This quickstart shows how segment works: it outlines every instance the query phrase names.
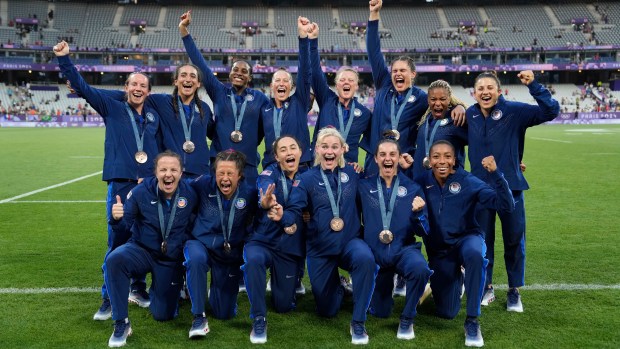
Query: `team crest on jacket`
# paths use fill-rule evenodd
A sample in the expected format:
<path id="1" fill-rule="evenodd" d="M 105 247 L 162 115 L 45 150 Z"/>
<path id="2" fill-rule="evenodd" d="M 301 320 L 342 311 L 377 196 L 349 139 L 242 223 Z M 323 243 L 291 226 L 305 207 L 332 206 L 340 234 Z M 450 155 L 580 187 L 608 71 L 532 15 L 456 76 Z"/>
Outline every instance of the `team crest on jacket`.
<path id="1" fill-rule="evenodd" d="M 449 186 L 449 191 L 453 194 L 458 194 L 461 190 L 461 185 L 457 182 L 452 182 Z"/>
<path id="2" fill-rule="evenodd" d="M 355 107 L 354 113 L 353 113 L 355 117 L 358 117 L 362 115 L 362 111 L 360 109 L 356 108 Z"/>
<path id="3" fill-rule="evenodd" d="M 503 115 L 501 110 L 497 109 L 492 112 L 491 117 L 492 119 L 497 121 L 497 120 L 501 119 Z"/>
<path id="4" fill-rule="evenodd" d="M 295 180 L 292 185 L 293 187 L 297 187 L 300 183 L 300 182 L 299 178 L 298 180 Z"/>
<path id="5" fill-rule="evenodd" d="M 406 187 L 403 186 L 399 186 L 397 193 L 398 198 L 399 197 L 403 197 L 407 195 L 407 191 Z"/>
<path id="6" fill-rule="evenodd" d="M 180 197 L 177 202 L 178 209 L 179 208 L 183 208 L 187 206 L 187 199 L 184 197 Z"/>
<path id="7" fill-rule="evenodd" d="M 448 124 L 449 121 L 448 118 L 445 118 L 440 121 L 440 126 L 444 126 Z"/>
<path id="8" fill-rule="evenodd" d="M 245 98 L 248 102 L 250 102 L 254 100 L 254 96 L 250 94 L 247 94 Z"/>
<path id="9" fill-rule="evenodd" d="M 416 97 L 412 95 L 408 98 L 408 103 L 412 103 L 416 101 Z"/>
<path id="10" fill-rule="evenodd" d="M 238 198 L 236 202 L 235 203 L 235 207 L 238 209 L 243 209 L 247 204 L 246 200 L 243 198 Z"/>
<path id="11" fill-rule="evenodd" d="M 340 175 L 341 183 L 347 183 L 349 181 L 349 177 L 348 174 L 347 174 L 343 172 L 342 171 Z"/>
<path id="12" fill-rule="evenodd" d="M 287 109 L 289 106 L 289 102 L 285 102 L 284 105 L 284 109 Z"/>
<path id="13" fill-rule="evenodd" d="M 149 122 L 153 122 L 154 120 L 154 116 L 151 112 L 147 112 L 146 114 L 146 118 L 148 121 Z"/>

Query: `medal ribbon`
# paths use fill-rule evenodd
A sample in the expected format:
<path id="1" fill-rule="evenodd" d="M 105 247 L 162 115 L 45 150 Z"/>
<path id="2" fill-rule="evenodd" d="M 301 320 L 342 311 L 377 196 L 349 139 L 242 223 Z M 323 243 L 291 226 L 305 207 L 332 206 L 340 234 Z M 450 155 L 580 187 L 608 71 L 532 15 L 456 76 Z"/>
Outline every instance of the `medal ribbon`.
<path id="1" fill-rule="evenodd" d="M 287 178 L 284 173 L 284 171 L 282 171 L 280 178 L 281 183 L 283 192 L 285 206 L 287 202 L 289 195 L 289 189 L 287 183 Z M 295 177 L 295 175 L 292 180 L 294 181 Z"/>
<path id="2" fill-rule="evenodd" d="M 434 118 L 431 116 L 429 119 L 425 129 L 425 137 L 424 135 L 425 143 L 425 156 L 428 158 L 431 146 L 436 132 L 441 120 L 436 120 L 429 138 L 428 132 L 431 123 Z"/>
<path id="3" fill-rule="evenodd" d="M 397 174 L 394 184 L 390 198 L 389 206 L 386 211 L 385 201 L 382 187 L 381 182 L 381 177 L 377 175 L 377 187 L 383 227 L 384 230 L 389 230 L 390 226 L 396 198 L 399 186 L 399 178 Z"/>
<path id="4" fill-rule="evenodd" d="M 170 233 L 172 227 L 176 212 L 179 193 L 178 188 L 174 198 L 171 202 L 172 206 L 169 219 L 167 226 L 165 228 L 165 219 L 163 211 L 163 206 L 159 197 L 159 187 L 157 190 L 158 199 L 157 204 L 159 221 L 160 229 L 162 237 L 162 241 L 166 241 Z"/>
<path id="5" fill-rule="evenodd" d="M 195 113 L 192 112 L 192 116 L 189 122 L 189 127 L 188 125 L 185 114 L 184 109 L 180 96 L 177 96 L 178 100 L 178 103 L 179 113 L 182 123 L 184 135 L 186 141 L 190 141 L 191 137 L 191 126 L 193 123 Z M 190 103 L 190 110 L 192 110 L 191 105 Z"/>
<path id="6" fill-rule="evenodd" d="M 352 98 L 351 101 L 351 105 L 349 111 L 348 119 L 346 127 L 345 128 L 344 122 L 343 111 L 343 107 L 341 103 L 338 103 L 338 112 L 339 130 L 345 140 L 346 141 L 352 125 L 352 123 L 354 116 L 353 114 L 355 110 L 355 102 Z"/>
<path id="7" fill-rule="evenodd" d="M 339 219 L 339 206 L 342 190 L 341 186 L 340 173 L 335 174 L 338 176 L 337 181 L 337 201 L 335 200 L 334 195 L 332 191 L 331 184 L 328 180 L 322 169 L 318 169 L 324 182 L 330 203 L 331 209 L 334 217 Z"/>
<path id="8" fill-rule="evenodd" d="M 143 144 L 145 128 L 142 130 L 142 134 L 140 134 L 137 128 L 134 115 L 128 103 L 126 102 L 125 101 L 125 106 L 128 116 L 129 116 L 135 138 L 138 151 L 143 151 Z"/>
<path id="9" fill-rule="evenodd" d="M 286 108 L 284 105 L 280 110 L 274 105 L 273 116 L 273 122 L 275 137 L 276 139 L 280 137 L 281 132 L 282 124 L 283 113 Z"/>
<path id="10" fill-rule="evenodd" d="M 242 121 L 244 117 L 245 110 L 248 102 L 247 98 L 244 98 L 244 102 L 242 104 L 239 114 L 237 114 L 237 104 L 235 100 L 234 93 L 231 92 L 230 97 L 230 99 L 233 111 L 233 115 L 235 119 L 235 131 L 239 131 L 241 126 Z"/>
<path id="11" fill-rule="evenodd" d="M 224 239 L 225 243 L 229 241 L 231 233 L 234 220 L 235 212 L 235 208 L 234 204 L 238 196 L 239 189 L 237 187 L 234 197 L 231 202 L 231 206 L 228 217 L 228 226 L 226 227 L 224 223 L 224 213 L 221 196 L 219 190 L 220 189 L 216 190 L 218 206 L 220 213 L 220 217 L 222 232 Z"/>
<path id="12" fill-rule="evenodd" d="M 398 130 L 398 124 L 404 109 L 407 103 L 413 92 L 413 88 L 411 86 L 405 97 L 402 104 L 399 108 L 398 112 L 396 114 L 394 113 L 397 100 L 397 93 L 396 93 L 392 96 L 391 105 L 390 115 L 391 121 L 391 128 L 394 130 Z"/>

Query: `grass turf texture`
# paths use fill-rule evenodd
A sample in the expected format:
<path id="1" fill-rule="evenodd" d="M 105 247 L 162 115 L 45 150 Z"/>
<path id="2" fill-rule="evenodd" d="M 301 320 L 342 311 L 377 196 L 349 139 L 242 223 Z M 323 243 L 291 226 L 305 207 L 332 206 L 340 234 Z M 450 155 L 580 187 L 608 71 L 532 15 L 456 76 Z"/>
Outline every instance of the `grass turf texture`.
<path id="1" fill-rule="evenodd" d="M 605 348 L 620 347 L 620 320 L 617 315 L 620 304 L 620 274 L 617 248 L 620 244 L 618 209 L 620 202 L 618 174 L 620 170 L 620 125 L 555 125 L 528 129 L 524 162 L 528 165 L 526 175 L 533 190 L 526 192 L 528 225 L 526 284 L 533 285 L 569 284 L 616 285 L 614 289 L 590 290 L 522 289 L 525 313 L 519 314 L 505 312 L 506 289 L 496 290 L 497 301 L 482 309 L 481 324 L 486 348 Z M 2 347 L 9 348 L 103 348 L 112 332 L 112 321 L 96 322 L 91 317 L 101 302 L 97 290 L 101 283 L 100 266 L 106 239 L 104 204 L 106 187 L 99 174 L 77 182 L 0 204 L 0 289 L 76 287 L 85 289 L 83 293 L 19 294 L 0 292 L 0 315 Z M 0 201 L 19 195 L 100 171 L 103 160 L 103 129 L 0 129 L 0 155 L 4 163 L 3 184 L 0 188 Z M 192 321 L 189 302 L 181 303 L 178 319 L 163 323 L 154 321 L 147 310 L 130 304 L 129 314 L 134 331 L 127 344 L 127 348 L 185 348 L 211 346 L 222 348 L 249 347 L 250 322 L 247 295 L 239 294 L 239 315 L 231 321 L 219 321 L 209 317 L 211 331 L 204 340 L 190 341 L 186 336 Z M 288 314 L 278 314 L 269 310 L 267 347 L 333 348 L 351 345 L 348 329 L 352 308 L 351 300 L 347 299 L 336 319 L 316 317 L 311 293 L 299 298 L 297 310 Z M 395 300 L 395 313 L 388 319 L 369 318 L 367 325 L 371 348 L 418 346 L 428 348 L 463 348 L 464 309 L 454 321 L 434 318 L 432 299 L 420 307 L 415 328 L 417 337 L 411 342 L 396 340 L 395 335 L 404 300 L 401 296 Z M 501 241 L 497 241 L 495 284 L 506 284 Z M 18 203 L 22 201 L 102 201 L 82 203 Z M 304 280 L 309 291 L 309 279 Z"/>

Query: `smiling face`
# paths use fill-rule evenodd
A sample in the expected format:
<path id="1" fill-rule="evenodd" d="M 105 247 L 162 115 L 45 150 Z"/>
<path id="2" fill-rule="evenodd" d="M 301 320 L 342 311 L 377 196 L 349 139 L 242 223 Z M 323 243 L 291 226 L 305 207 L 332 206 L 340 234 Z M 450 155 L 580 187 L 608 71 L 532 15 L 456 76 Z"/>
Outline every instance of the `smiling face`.
<path id="1" fill-rule="evenodd" d="M 216 183 L 220 191 L 226 199 L 231 199 L 238 186 L 239 182 L 241 178 L 241 171 L 243 170 L 237 168 L 235 161 L 220 160 L 222 161 L 218 161 L 215 171 Z"/>
<path id="2" fill-rule="evenodd" d="M 501 93 L 499 86 L 496 80 L 490 77 L 485 77 L 477 80 L 475 84 L 475 88 L 474 97 L 478 103 L 482 112 L 483 112 L 484 116 L 488 116 L 491 111 L 496 104 Z"/>
<path id="3" fill-rule="evenodd" d="M 270 87 L 272 96 L 278 105 L 279 108 L 285 100 L 289 98 L 292 88 L 292 79 L 291 75 L 287 72 L 283 70 L 279 70 L 274 73 Z"/>
<path id="4" fill-rule="evenodd" d="M 236 61 L 233 65 L 229 74 L 229 79 L 234 88 L 239 91 L 245 89 L 249 84 L 252 79 L 251 75 L 251 71 L 250 67 L 248 63 L 244 61 Z"/>
<path id="5" fill-rule="evenodd" d="M 178 185 L 182 175 L 181 165 L 179 159 L 173 156 L 163 156 L 158 159 L 155 172 L 158 183 L 158 187 L 161 192 L 163 192 L 166 199 L 170 199 L 178 187 Z"/>
<path id="6" fill-rule="evenodd" d="M 430 159 L 430 163 L 433 175 L 439 184 L 443 185 L 447 179 L 449 175 L 455 172 L 454 168 L 456 161 L 454 149 L 451 145 L 443 143 L 432 145 L 429 153 Z"/>
<path id="7" fill-rule="evenodd" d="M 398 93 L 402 93 L 412 86 L 416 73 L 417 72 L 413 71 L 408 62 L 403 60 L 397 60 L 392 63 L 391 70 L 391 75 L 392 83 L 394 87 Z"/>
<path id="8" fill-rule="evenodd" d="M 127 96 L 127 100 L 130 105 L 136 110 L 141 109 L 145 101 L 149 94 L 150 89 L 149 84 L 149 80 L 145 75 L 138 73 L 134 73 L 129 76 L 125 84 L 124 90 Z"/>
<path id="9" fill-rule="evenodd" d="M 338 73 L 335 80 L 337 93 L 339 97 L 340 102 L 342 103 L 349 100 L 353 98 L 359 87 L 358 82 L 358 77 L 356 73 L 348 69 L 345 69 Z"/>
<path id="10" fill-rule="evenodd" d="M 190 65 L 185 65 L 178 68 L 174 82 L 174 86 L 177 88 L 179 96 L 180 96 L 184 104 L 187 104 L 193 99 L 196 92 L 201 85 L 197 69 Z"/>
<path id="11" fill-rule="evenodd" d="M 275 152 L 275 159 L 279 164 L 280 168 L 290 174 L 292 173 L 293 175 L 298 171 L 300 158 L 301 158 L 302 152 L 297 142 L 293 138 L 289 137 L 282 137 L 277 143 L 274 148 Z"/>
<path id="12" fill-rule="evenodd" d="M 429 90 L 428 93 L 428 102 L 431 113 L 434 119 L 442 119 L 446 117 L 448 110 L 450 102 L 450 95 L 446 88 L 437 87 Z"/>
<path id="13" fill-rule="evenodd" d="M 393 177 L 397 175 L 398 162 L 400 154 L 397 144 L 393 142 L 382 142 L 378 147 L 375 157 L 375 161 L 379 168 L 379 172 L 380 176 L 384 179 L 388 179 Z"/>
<path id="14" fill-rule="evenodd" d="M 343 156 L 344 150 L 343 145 L 338 137 L 334 136 L 324 136 L 317 144 L 315 148 L 316 154 L 322 169 L 327 170 L 334 170 L 339 164 L 339 159 Z"/>

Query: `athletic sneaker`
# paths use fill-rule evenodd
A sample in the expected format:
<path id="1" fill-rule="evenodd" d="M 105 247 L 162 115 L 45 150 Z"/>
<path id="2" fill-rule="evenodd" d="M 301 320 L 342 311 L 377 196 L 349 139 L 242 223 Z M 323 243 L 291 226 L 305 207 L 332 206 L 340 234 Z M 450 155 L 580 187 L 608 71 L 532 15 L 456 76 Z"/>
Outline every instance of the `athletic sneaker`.
<path id="1" fill-rule="evenodd" d="M 405 297 L 406 295 L 406 281 L 403 277 L 399 275 L 395 275 L 394 280 L 394 285 L 393 296 L 400 296 Z"/>
<path id="2" fill-rule="evenodd" d="M 518 312 L 520 313 L 523 312 L 523 308 L 519 291 L 517 288 L 510 288 L 507 294 L 507 311 Z"/>
<path id="3" fill-rule="evenodd" d="M 364 322 L 356 321 L 352 321 L 350 325 L 350 332 L 352 339 L 351 343 L 354 344 L 368 344 L 369 339 L 368 335 L 366 331 Z"/>
<path id="4" fill-rule="evenodd" d="M 267 281 L 266 286 L 266 290 L 267 292 L 271 292 L 271 279 L 270 277 Z"/>
<path id="5" fill-rule="evenodd" d="M 131 290 L 128 297 L 128 301 L 134 303 L 143 308 L 146 308 L 150 306 L 150 298 L 148 292 L 145 290 Z"/>
<path id="6" fill-rule="evenodd" d="M 194 314 L 193 322 L 189 332 L 189 338 L 193 338 L 206 336 L 206 334 L 210 331 L 207 318 L 206 319 L 205 312 L 201 314 Z"/>
<path id="7" fill-rule="evenodd" d="M 487 306 L 492 302 L 495 300 L 494 289 L 492 286 L 485 288 L 481 303 L 482 306 Z"/>
<path id="8" fill-rule="evenodd" d="M 250 336 L 251 343 L 256 344 L 261 344 L 266 343 L 267 339 L 267 325 L 265 317 L 259 316 L 254 319 Z"/>
<path id="9" fill-rule="evenodd" d="M 414 322 L 413 319 L 405 318 L 406 317 L 401 317 L 399 327 L 397 333 L 397 338 L 399 339 L 410 340 L 414 338 L 415 338 L 415 336 L 413 326 Z"/>
<path id="10" fill-rule="evenodd" d="M 93 319 L 102 321 L 103 320 L 107 320 L 111 318 L 112 314 L 111 304 L 109 298 L 103 298 L 102 303 L 98 311 L 94 314 Z"/>
<path id="11" fill-rule="evenodd" d="M 109 347 L 123 347 L 126 343 L 127 337 L 131 335 L 132 333 L 131 325 L 128 319 L 122 320 L 116 320 L 114 324 L 114 329 L 113 333 L 110 338 L 108 343 Z"/>
<path id="12" fill-rule="evenodd" d="M 300 281 L 299 282 L 296 286 L 295 293 L 298 295 L 305 295 L 306 291 L 304 284 Z"/>
<path id="13" fill-rule="evenodd" d="M 351 283 L 348 281 L 346 277 L 341 275 L 340 278 L 340 283 L 344 290 L 345 297 L 346 296 L 352 296 L 353 292 L 353 288 Z"/>
<path id="14" fill-rule="evenodd" d="M 465 346 L 472 347 L 482 347 L 484 344 L 483 338 L 480 329 L 480 325 L 477 318 L 472 319 L 466 319 L 464 326 L 465 334 Z"/>
<path id="15" fill-rule="evenodd" d="M 239 285 L 239 293 L 246 292 L 247 292 L 245 283 L 243 278 L 240 278 Z"/>

